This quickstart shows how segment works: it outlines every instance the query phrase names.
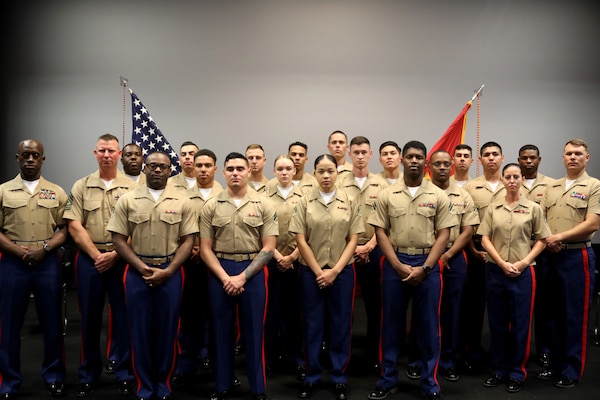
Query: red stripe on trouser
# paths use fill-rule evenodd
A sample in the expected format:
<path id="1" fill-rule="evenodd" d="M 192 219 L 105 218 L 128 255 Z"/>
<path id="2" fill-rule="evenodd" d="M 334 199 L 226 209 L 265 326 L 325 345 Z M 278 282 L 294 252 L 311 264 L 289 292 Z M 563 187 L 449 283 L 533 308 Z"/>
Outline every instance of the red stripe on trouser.
<path id="1" fill-rule="evenodd" d="M 584 306 L 582 318 L 582 338 L 581 342 L 582 346 L 581 353 L 582 357 L 581 368 L 579 376 L 579 380 L 581 380 L 583 373 L 586 361 L 588 333 L 589 315 L 590 293 L 591 287 L 590 289 L 591 282 L 590 277 L 589 266 L 588 249 L 586 248 L 581 249 L 582 253 L 583 262 L 584 284 Z"/>
<path id="2" fill-rule="evenodd" d="M 263 326 L 265 326 L 267 316 L 268 306 L 269 290 L 268 292 L 269 284 L 268 286 L 269 274 L 269 270 L 266 264 L 263 268 L 264 273 L 265 293 L 265 304 L 263 316 Z M 263 380 L 265 388 L 266 386 L 266 364 L 267 366 L 265 351 L 265 342 L 264 344 L 265 337 L 264 330 L 261 341 L 261 354 L 263 373 Z"/>

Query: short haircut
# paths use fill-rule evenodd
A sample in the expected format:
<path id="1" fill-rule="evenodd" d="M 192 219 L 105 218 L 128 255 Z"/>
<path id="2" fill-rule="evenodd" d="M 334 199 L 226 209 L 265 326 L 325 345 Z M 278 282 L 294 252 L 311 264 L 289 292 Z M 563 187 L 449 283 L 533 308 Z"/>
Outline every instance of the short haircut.
<path id="1" fill-rule="evenodd" d="M 185 141 L 181 144 L 180 149 L 180 150 L 185 146 L 193 146 L 197 148 L 198 150 L 198 146 L 194 143 L 190 141 Z"/>
<path id="2" fill-rule="evenodd" d="M 292 143 L 288 146 L 288 153 L 291 149 L 291 147 L 295 146 L 299 146 L 304 148 L 307 153 L 307 149 L 308 151 L 306 144 L 302 142 L 297 141 Z"/>
<path id="3" fill-rule="evenodd" d="M 472 147 L 467 144 L 461 143 L 463 144 L 459 144 L 454 148 L 453 153 L 453 154 L 458 150 L 468 150 L 471 155 L 472 155 Z"/>
<path id="4" fill-rule="evenodd" d="M 123 146 L 123 150 L 126 147 L 130 146 L 134 146 L 140 148 L 141 148 L 140 146 L 135 143 L 131 142 L 132 143 L 129 143 Z"/>
<path id="5" fill-rule="evenodd" d="M 359 145 L 366 144 L 370 146 L 370 142 L 367 137 L 361 136 L 356 136 L 350 140 L 350 146 L 355 145 Z"/>
<path id="6" fill-rule="evenodd" d="M 539 149 L 536 145 L 530 144 L 525 144 L 527 145 L 523 145 L 519 150 L 518 154 L 519 154 L 524 151 L 528 150 L 532 150 L 537 152 L 538 156 L 540 153 Z"/>
<path id="7" fill-rule="evenodd" d="M 502 153 L 502 147 L 496 142 L 492 141 L 488 141 L 481 146 L 480 151 L 480 157 L 483 153 L 484 149 L 488 148 L 489 147 L 498 147 L 500 151 L 501 155 Z"/>
<path id="8" fill-rule="evenodd" d="M 118 138 L 114 135 L 109 133 L 105 133 L 105 134 L 100 135 L 97 140 L 98 141 L 102 140 L 105 141 L 116 141 L 118 144 L 119 142 Z"/>
<path id="9" fill-rule="evenodd" d="M 384 141 L 379 147 L 380 154 L 383 149 L 384 148 L 388 146 L 392 146 L 396 148 L 399 153 L 403 152 L 402 151 L 399 145 L 394 141 Z"/>
<path id="10" fill-rule="evenodd" d="M 212 150 L 206 149 L 199 149 L 194 155 L 194 159 L 200 156 L 207 156 L 213 159 L 213 161 L 216 165 L 217 158 L 215 154 Z"/>
<path id="11" fill-rule="evenodd" d="M 343 131 L 339 130 L 334 130 L 328 137 L 328 144 L 331 140 L 331 137 L 335 134 L 342 134 L 347 142 L 348 140 L 347 136 Z"/>
<path id="12" fill-rule="evenodd" d="M 586 142 L 582 139 L 578 138 L 574 138 L 565 143 L 565 148 L 566 146 L 567 145 L 580 146 L 585 148 L 586 152 L 588 151 L 588 146 Z"/>
<path id="13" fill-rule="evenodd" d="M 249 164 L 248 159 L 242 154 L 238 152 L 232 152 L 228 154 L 225 159 L 224 164 L 225 166 L 227 163 L 227 162 L 233 159 L 243 159 L 248 167 Z"/>
<path id="14" fill-rule="evenodd" d="M 264 154 L 264 150 L 263 147 L 259 144 L 251 144 L 247 146 L 246 151 L 254 149 L 260 149 Z"/>
<path id="15" fill-rule="evenodd" d="M 332 162 L 333 164 L 337 166 L 337 162 L 335 158 L 330 154 L 326 153 L 328 154 L 322 154 L 317 157 L 314 162 L 314 169 L 316 169 L 319 162 L 325 158 Z"/>
<path id="16" fill-rule="evenodd" d="M 448 154 L 451 158 L 453 156 L 447 151 L 443 149 L 438 149 L 436 150 L 430 154 L 429 159 L 431 159 L 435 154 L 442 153 Z"/>
<path id="17" fill-rule="evenodd" d="M 161 154 L 165 156 L 168 160 L 169 161 L 169 165 L 171 165 L 171 159 L 169 155 L 163 151 L 161 150 L 152 150 L 146 157 L 146 159 L 150 156 L 154 154 Z"/>
<path id="18" fill-rule="evenodd" d="M 426 147 L 422 142 L 414 140 L 413 140 L 406 143 L 403 148 L 402 155 L 404 155 L 408 150 L 412 148 L 415 149 L 420 150 L 423 152 L 425 156 L 427 155 L 427 151 Z"/>

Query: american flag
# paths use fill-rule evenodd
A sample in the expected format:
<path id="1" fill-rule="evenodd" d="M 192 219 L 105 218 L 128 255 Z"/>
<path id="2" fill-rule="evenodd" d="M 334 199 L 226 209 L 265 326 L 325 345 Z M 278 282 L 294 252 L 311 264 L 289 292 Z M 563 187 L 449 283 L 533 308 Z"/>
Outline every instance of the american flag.
<path id="1" fill-rule="evenodd" d="M 132 118 L 133 122 L 132 141 L 142 149 L 142 154 L 145 159 L 150 152 L 159 150 L 169 155 L 171 162 L 171 176 L 181 172 L 178 154 L 172 147 L 166 138 L 155 123 L 148 110 L 141 102 L 133 91 L 129 89 L 132 99 Z"/>

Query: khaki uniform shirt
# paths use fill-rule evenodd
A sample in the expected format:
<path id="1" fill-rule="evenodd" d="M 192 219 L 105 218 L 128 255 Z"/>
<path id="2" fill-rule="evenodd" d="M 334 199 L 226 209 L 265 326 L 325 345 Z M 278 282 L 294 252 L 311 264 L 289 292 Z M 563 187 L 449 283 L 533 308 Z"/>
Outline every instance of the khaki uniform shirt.
<path id="1" fill-rule="evenodd" d="M 374 227 L 367 223 L 368 218 L 373 211 L 375 202 L 380 191 L 389 186 L 387 180 L 383 179 L 376 175 L 369 172 L 362 188 L 359 187 L 353 174 L 346 174 L 336 181 L 336 186 L 349 194 L 358 202 L 362 216 L 364 228 L 364 232 L 359 235 L 358 244 L 363 245 L 369 241 L 374 236 Z"/>
<path id="2" fill-rule="evenodd" d="M 449 186 L 445 191 L 449 197 L 451 204 L 451 213 L 457 216 L 458 220 L 458 224 L 450 229 L 450 235 L 448 243 L 451 244 L 457 239 L 460 234 L 460 228 L 466 226 L 475 226 L 479 225 L 480 221 L 478 212 L 473 200 L 468 193 L 454 182 L 450 181 Z"/>
<path id="3" fill-rule="evenodd" d="M 112 243 L 112 238 L 106 227 L 113 212 L 116 203 L 119 198 L 136 187 L 134 182 L 125 176 L 122 172 L 118 171 L 116 177 L 112 182 L 108 190 L 100 177 L 99 170 L 89 175 L 76 181 L 71 190 L 71 192 L 63 217 L 66 220 L 79 221 L 83 225 L 92 241 L 97 244 L 108 243 Z"/>
<path id="4" fill-rule="evenodd" d="M 583 222 L 588 214 L 600 214 L 600 181 L 585 173 L 575 181 L 569 189 L 565 189 L 566 182 L 566 178 L 562 178 L 555 181 L 547 188 L 541 204 L 542 208 L 545 212 L 547 221 L 553 235 L 554 234 L 566 231 L 574 227 Z M 591 240 L 594 234 L 590 234 L 586 240 Z"/>
<path id="5" fill-rule="evenodd" d="M 338 180 L 339 180 L 349 173 L 351 174 L 352 172 L 353 166 L 351 162 L 345 161 L 343 165 L 337 167 L 338 173 L 337 181 Z"/>
<path id="6" fill-rule="evenodd" d="M 399 175 L 397 179 L 396 178 L 396 182 L 392 183 L 389 181 L 385 174 L 385 171 L 382 171 L 376 175 L 378 176 L 385 180 L 388 184 L 388 185 L 392 185 L 398 182 L 403 180 L 404 175 L 402 171 L 399 171 Z"/>
<path id="7" fill-rule="evenodd" d="M 403 180 L 389 187 L 380 193 L 375 204 L 375 210 L 368 219 L 368 223 L 376 227 L 380 227 L 388 231 L 388 235 L 392 246 L 421 249 L 431 248 L 436 239 L 436 232 L 441 229 L 454 227 L 458 222 L 456 216 L 451 213 L 451 205 L 448 195 L 428 180 L 424 179 L 413 198 Z"/>
<path id="8" fill-rule="evenodd" d="M 364 228 L 361 216 L 360 205 L 345 192 L 338 189 L 329 203 L 325 204 L 318 188 L 303 197 L 293 213 L 292 221 L 289 228 L 291 232 L 304 234 L 307 242 L 314 254 L 318 264 L 322 267 L 326 266 L 333 267 L 339 260 L 347 244 L 348 235 L 364 233 Z M 300 262 L 305 265 L 309 264 L 301 257 Z M 349 263 L 354 262 L 352 257 Z"/>
<path id="9" fill-rule="evenodd" d="M 499 199 L 493 202 L 487 209 L 478 231 L 482 236 L 489 237 L 494 247 L 502 259 L 508 262 L 513 263 L 524 259 L 531 250 L 531 239 L 539 240 L 547 237 L 551 234 L 548 226 L 545 221 L 541 207 L 534 202 L 522 196 L 517 205 L 511 209 L 507 206 L 504 199 Z M 488 254 L 487 261 L 494 262 Z"/>
<path id="10" fill-rule="evenodd" d="M 185 176 L 183 173 L 179 173 L 179 174 L 169 177 L 167 181 L 167 186 L 170 186 L 180 191 L 188 191 L 190 188 Z M 191 187 L 193 188 L 194 186 Z"/>
<path id="11" fill-rule="evenodd" d="M 533 185 L 529 188 L 523 183 L 522 189 L 522 193 L 530 200 L 540 204 L 547 188 L 550 184 L 554 182 L 554 179 L 548 177 L 538 173 Z"/>
<path id="12" fill-rule="evenodd" d="M 253 190 L 259 193 L 265 193 L 266 191 L 266 186 L 269 181 L 264 175 L 263 178 L 258 186 L 258 188 L 250 179 L 248 182 L 248 186 Z"/>
<path id="13" fill-rule="evenodd" d="M 275 208 L 277 214 L 279 234 L 277 238 L 276 249 L 284 256 L 291 254 L 297 246 L 294 232 L 289 232 L 289 228 L 294 208 L 299 204 L 302 197 L 304 195 L 300 187 L 294 185 L 292 190 L 285 200 L 277 188 L 277 180 L 271 180 L 267 186 L 267 190 L 265 196 L 271 201 Z"/>
<path id="14" fill-rule="evenodd" d="M 215 253 L 239 254 L 258 253 L 262 248 L 262 237 L 278 235 L 277 217 L 274 207 L 269 200 L 252 190 L 247 191 L 238 208 L 228 192 L 225 190 L 206 202 L 201 212 L 200 221 L 200 237 L 213 239 L 213 249 Z"/>
<path id="15" fill-rule="evenodd" d="M 126 175 L 124 172 L 124 175 L 130 179 L 138 186 L 135 187 L 145 186 L 146 184 L 146 176 L 142 171 L 139 175 L 139 180 L 138 178 L 137 182 L 130 177 L 132 176 Z"/>
<path id="16" fill-rule="evenodd" d="M 450 182 L 455 183 L 457 183 L 457 187 L 458 185 L 458 184 L 456 180 L 455 175 L 452 175 L 450 178 Z M 467 182 L 471 180 L 472 178 L 469 176 L 468 175 Z M 466 184 L 465 182 L 463 185 L 463 187 L 465 183 Z"/>
<path id="17" fill-rule="evenodd" d="M 482 220 L 488 205 L 497 199 L 503 199 L 505 195 L 505 188 L 500 180 L 494 192 L 483 175 L 482 175 L 467 182 L 462 188 L 470 194 L 478 210 L 480 222 Z M 479 232 L 477 232 L 478 236 Z"/>
<path id="18" fill-rule="evenodd" d="M 187 195 L 171 187 L 167 187 L 156 202 L 147 187 L 140 187 L 123 195 L 116 205 L 114 213 L 110 219 L 106 230 L 131 237 L 131 247 L 137 255 L 149 257 L 163 257 L 173 255 L 179 246 L 179 239 L 184 236 L 197 233 L 198 229 L 197 218 L 191 201 Z"/>
<path id="19" fill-rule="evenodd" d="M 18 174 L 15 178 L 0 185 L 0 204 L 2 211 L 0 215 L 0 230 L 11 240 L 21 242 L 42 242 L 52 237 L 57 227 L 64 225 L 63 214 L 67 201 L 67 195 L 61 187 L 48 181 L 41 177 L 34 192 L 30 193 Z"/>
<path id="20" fill-rule="evenodd" d="M 314 189 L 318 187 L 318 183 L 315 177 L 312 175 L 308 173 L 304 172 L 304 173 L 297 186 L 300 188 L 304 195 L 310 192 Z"/>
<path id="21" fill-rule="evenodd" d="M 205 203 L 210 199 L 216 196 L 223 191 L 223 188 L 219 182 L 215 181 L 214 180 L 212 189 L 207 198 L 203 198 L 198 187 L 193 187 L 188 189 L 187 193 L 192 202 L 194 209 L 196 213 L 198 224 L 198 229 L 200 229 L 200 213 Z M 199 235 L 195 241 L 195 245 L 199 245 Z"/>

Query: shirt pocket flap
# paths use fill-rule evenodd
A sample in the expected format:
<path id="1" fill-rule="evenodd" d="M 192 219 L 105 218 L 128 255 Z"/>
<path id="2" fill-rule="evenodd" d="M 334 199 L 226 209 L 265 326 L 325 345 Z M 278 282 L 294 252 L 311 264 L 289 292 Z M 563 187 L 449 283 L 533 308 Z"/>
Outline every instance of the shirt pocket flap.
<path id="1" fill-rule="evenodd" d="M 179 223 L 182 221 L 182 215 L 179 213 L 161 213 L 160 218 L 160 220 L 166 223 L 171 225 Z"/>
<path id="2" fill-rule="evenodd" d="M 8 208 L 15 209 L 27 206 L 28 202 L 26 199 L 8 199 L 8 198 L 3 200 L 3 206 Z"/>
<path id="3" fill-rule="evenodd" d="M 230 223 L 231 221 L 231 217 L 214 217 L 212 220 L 212 226 L 218 227 L 222 227 Z"/>
<path id="4" fill-rule="evenodd" d="M 82 207 L 85 211 L 93 211 L 99 209 L 101 206 L 101 201 L 99 200 L 87 200 L 83 202 Z"/>
<path id="5" fill-rule="evenodd" d="M 150 214 L 146 213 L 130 213 L 128 217 L 128 221 L 133 223 L 136 224 L 140 224 L 146 222 L 150 220 Z"/>
<path id="6" fill-rule="evenodd" d="M 252 227 L 257 227 L 263 225 L 263 220 L 260 218 L 258 217 L 248 216 L 243 218 L 243 222 L 248 225 Z"/>

